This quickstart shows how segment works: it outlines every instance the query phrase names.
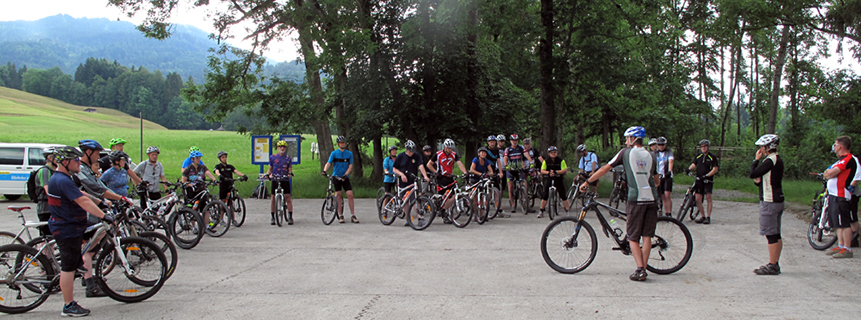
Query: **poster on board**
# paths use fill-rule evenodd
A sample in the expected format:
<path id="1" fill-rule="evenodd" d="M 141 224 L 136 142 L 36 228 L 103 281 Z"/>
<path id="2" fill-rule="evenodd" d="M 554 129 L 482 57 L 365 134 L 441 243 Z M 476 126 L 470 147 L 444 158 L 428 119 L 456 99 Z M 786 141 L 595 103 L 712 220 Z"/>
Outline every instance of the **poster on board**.
<path id="1" fill-rule="evenodd" d="M 297 165 L 301 163 L 301 140 L 302 140 L 300 135 L 280 135 L 279 140 L 287 142 L 287 154 L 291 156 L 294 165 Z"/>
<path id="2" fill-rule="evenodd" d="M 257 135 L 252 137 L 252 164 L 257 165 L 268 165 L 272 149 L 272 137 L 268 135 Z"/>

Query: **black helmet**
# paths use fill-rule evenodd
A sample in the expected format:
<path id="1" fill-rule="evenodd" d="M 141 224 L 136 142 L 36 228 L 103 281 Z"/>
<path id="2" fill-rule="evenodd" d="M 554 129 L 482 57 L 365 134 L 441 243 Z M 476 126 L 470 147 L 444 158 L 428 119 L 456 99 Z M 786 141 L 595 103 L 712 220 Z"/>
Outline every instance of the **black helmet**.
<path id="1" fill-rule="evenodd" d="M 77 158 L 83 156 L 83 153 L 77 149 L 70 146 L 63 146 L 55 149 L 55 160 L 59 161 Z"/>
<path id="2" fill-rule="evenodd" d="M 430 151 L 432 150 L 431 146 L 427 145 L 425 145 L 422 150 L 425 151 Z"/>
<path id="3" fill-rule="evenodd" d="M 125 152 L 121 151 L 114 151 L 109 154 L 109 158 L 112 163 L 116 163 L 123 159 L 129 158 L 128 157 L 128 156 Z"/>
<path id="4" fill-rule="evenodd" d="M 480 147 L 478 150 L 479 154 L 481 152 L 486 152 L 487 154 L 488 150 L 484 147 Z"/>
<path id="5" fill-rule="evenodd" d="M 225 156 L 229 154 L 225 151 L 219 151 L 217 154 L 217 158 L 219 158 L 223 155 L 225 155 Z"/>

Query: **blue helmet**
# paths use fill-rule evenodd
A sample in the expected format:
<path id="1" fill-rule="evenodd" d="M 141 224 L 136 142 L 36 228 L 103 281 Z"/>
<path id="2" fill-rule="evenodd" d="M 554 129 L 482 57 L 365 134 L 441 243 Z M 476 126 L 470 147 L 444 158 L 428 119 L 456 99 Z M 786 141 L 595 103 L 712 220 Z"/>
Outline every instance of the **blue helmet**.
<path id="1" fill-rule="evenodd" d="M 203 156 L 201 152 L 199 151 L 194 151 L 190 152 L 190 154 L 191 159 L 192 158 L 197 157 L 201 157 Z"/>
<path id="2" fill-rule="evenodd" d="M 104 149 L 98 142 L 94 140 L 87 139 L 85 140 L 80 140 L 79 143 L 79 147 L 82 151 L 89 150 L 94 150 L 99 151 Z"/>
<path id="3" fill-rule="evenodd" d="M 496 137 L 497 136 L 491 135 L 487 138 L 487 141 L 495 141 L 497 140 Z"/>
<path id="4" fill-rule="evenodd" d="M 646 136 L 646 132 L 644 128 L 640 126 L 632 126 L 625 131 L 624 136 L 627 137 L 631 136 L 637 138 L 643 138 Z"/>

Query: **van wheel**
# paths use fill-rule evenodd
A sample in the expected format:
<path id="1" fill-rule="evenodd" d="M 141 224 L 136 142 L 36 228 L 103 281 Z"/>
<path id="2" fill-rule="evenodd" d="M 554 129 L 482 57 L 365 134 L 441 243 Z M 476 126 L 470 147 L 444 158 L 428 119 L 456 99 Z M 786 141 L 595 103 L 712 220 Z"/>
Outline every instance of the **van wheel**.
<path id="1" fill-rule="evenodd" d="M 5 198 L 11 201 L 19 200 L 18 199 L 22 196 L 20 195 L 14 195 L 4 194 Z"/>

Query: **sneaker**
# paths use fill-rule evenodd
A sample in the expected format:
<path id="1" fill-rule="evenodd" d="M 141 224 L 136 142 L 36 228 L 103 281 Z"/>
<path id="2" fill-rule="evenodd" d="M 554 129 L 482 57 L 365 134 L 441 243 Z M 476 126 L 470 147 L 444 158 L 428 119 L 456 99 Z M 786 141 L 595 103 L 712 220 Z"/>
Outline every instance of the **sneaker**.
<path id="1" fill-rule="evenodd" d="M 702 224 L 710 224 L 710 217 L 706 217 L 703 221 Z"/>
<path id="2" fill-rule="evenodd" d="M 64 306 L 60 316 L 69 316 L 73 317 L 86 316 L 90 313 L 90 310 L 84 308 L 78 305 L 76 301 L 72 301 L 72 302 Z"/>
<path id="3" fill-rule="evenodd" d="M 829 256 L 834 254 L 840 252 L 842 248 L 836 247 L 829 250 L 828 249 L 825 253 L 826 255 L 830 255 Z"/>
<path id="4" fill-rule="evenodd" d="M 292 216 L 292 214 L 288 214 L 288 216 L 287 221 L 288 225 L 293 225 L 294 223 Z"/>
<path id="5" fill-rule="evenodd" d="M 500 211 L 497 216 L 497 217 L 504 218 L 509 218 L 512 216 L 510 215 L 505 213 L 501 211 Z"/>
<path id="6" fill-rule="evenodd" d="M 779 265 L 769 263 L 769 264 L 762 266 L 759 268 L 754 270 L 754 272 L 758 275 L 776 275 L 780 274 L 780 269 Z"/>
<path id="7" fill-rule="evenodd" d="M 99 286 L 94 284 L 94 285 L 87 287 L 85 296 L 88 298 L 106 297 L 107 295 Z"/>
<path id="8" fill-rule="evenodd" d="M 701 216 L 702 217 L 697 218 L 695 221 L 696 223 L 700 223 L 700 224 L 704 222 L 705 218 Z"/>
<path id="9" fill-rule="evenodd" d="M 339 217 L 339 223 L 345 223 L 345 221 L 343 217 Z"/>
<path id="10" fill-rule="evenodd" d="M 542 210 L 541 213 L 540 211 L 536 217 L 536 218 L 540 219 L 543 218 L 544 213 Z"/>
<path id="11" fill-rule="evenodd" d="M 271 225 L 275 225 L 276 223 L 274 215 L 271 219 L 270 224 Z"/>
<path id="12" fill-rule="evenodd" d="M 629 279 L 635 281 L 645 281 L 647 277 L 647 274 L 645 270 L 639 270 L 639 269 L 632 273 L 629 277 Z"/>
<path id="13" fill-rule="evenodd" d="M 354 223 L 359 223 L 359 221 L 355 215 L 354 214 L 351 218 L 351 222 Z"/>
<path id="14" fill-rule="evenodd" d="M 853 252 L 848 250 L 844 248 L 840 251 L 831 255 L 834 258 L 852 258 L 853 256 Z"/>

